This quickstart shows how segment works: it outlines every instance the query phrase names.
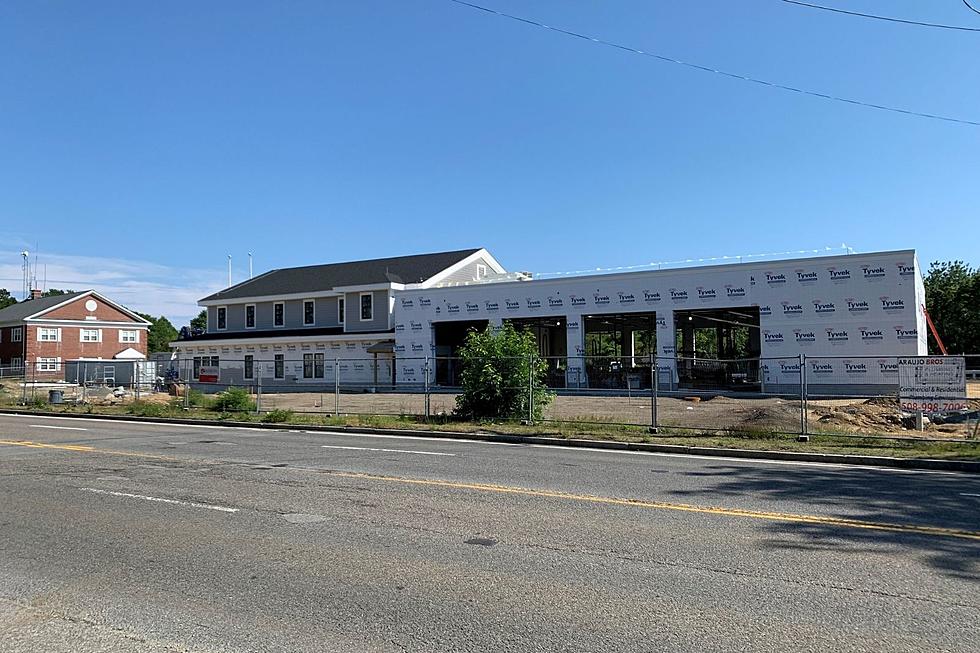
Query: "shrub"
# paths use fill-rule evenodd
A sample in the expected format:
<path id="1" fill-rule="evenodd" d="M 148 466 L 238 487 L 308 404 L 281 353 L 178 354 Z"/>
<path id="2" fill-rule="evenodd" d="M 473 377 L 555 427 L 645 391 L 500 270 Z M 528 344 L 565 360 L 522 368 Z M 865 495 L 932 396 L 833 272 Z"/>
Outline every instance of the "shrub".
<path id="1" fill-rule="evenodd" d="M 554 396 L 546 389 L 547 363 L 538 356 L 538 346 L 535 336 L 528 330 L 518 331 L 508 322 L 498 329 L 490 325 L 483 331 L 470 331 L 460 352 L 462 393 L 456 399 L 456 414 L 463 418 L 480 420 L 503 419 L 541 419 L 544 407 Z"/>
<path id="2" fill-rule="evenodd" d="M 191 406 L 201 407 L 206 405 L 206 401 L 204 393 L 198 390 L 189 387 L 186 389 L 187 395 L 187 403 Z"/>
<path id="3" fill-rule="evenodd" d="M 48 408 L 48 402 L 41 396 L 35 396 L 28 402 L 28 406 L 34 409 L 38 409 L 39 410 Z"/>
<path id="4" fill-rule="evenodd" d="M 262 418 L 261 421 L 265 423 L 278 423 L 289 422 L 292 418 L 294 414 L 292 410 L 275 409 L 265 414 Z"/>
<path id="5" fill-rule="evenodd" d="M 146 417 L 162 417 L 168 414 L 168 407 L 162 404 L 155 403 L 144 401 L 136 401 L 128 406 L 127 411 L 129 414 Z"/>
<path id="6" fill-rule="evenodd" d="M 247 412 L 255 410 L 255 403 L 246 389 L 234 387 L 231 387 L 219 394 L 211 401 L 210 408 L 215 411 L 220 412 Z"/>

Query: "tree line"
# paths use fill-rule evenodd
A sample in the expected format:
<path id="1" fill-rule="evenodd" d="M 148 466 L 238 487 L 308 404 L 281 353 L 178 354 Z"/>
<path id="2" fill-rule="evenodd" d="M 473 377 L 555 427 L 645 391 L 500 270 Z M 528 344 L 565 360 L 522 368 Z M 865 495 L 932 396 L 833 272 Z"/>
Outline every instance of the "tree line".
<path id="1" fill-rule="evenodd" d="M 938 261 L 932 263 L 924 278 L 927 309 L 949 353 L 980 353 L 980 268 L 973 268 L 962 261 Z M 138 314 L 150 322 L 148 337 L 148 352 L 169 351 L 169 343 L 178 338 L 178 331 L 165 316 L 154 317 L 143 313 Z M 16 303 L 17 299 L 6 289 L 0 288 L 0 310 Z M 191 322 L 191 326 L 202 329 L 206 328 L 206 311 L 201 311 Z M 930 331 L 929 336 L 929 353 L 939 353 L 938 345 Z M 54 296 L 70 293 L 72 290 L 50 289 L 42 296 Z"/>

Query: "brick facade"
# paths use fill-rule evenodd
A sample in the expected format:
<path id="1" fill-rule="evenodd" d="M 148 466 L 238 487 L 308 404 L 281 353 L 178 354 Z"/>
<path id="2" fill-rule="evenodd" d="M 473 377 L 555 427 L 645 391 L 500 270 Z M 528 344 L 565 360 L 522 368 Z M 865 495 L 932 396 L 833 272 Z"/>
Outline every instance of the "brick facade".
<path id="1" fill-rule="evenodd" d="M 112 359 L 121 352 L 131 348 L 146 356 L 147 350 L 147 325 L 125 312 L 109 304 L 99 295 L 85 294 L 62 306 L 57 306 L 16 325 L 10 325 L 0 328 L 0 367 L 10 366 L 12 358 L 20 358 L 28 366 L 27 375 L 46 378 L 64 378 L 64 361 L 86 358 Z M 96 330 L 100 336 L 97 342 L 82 342 L 82 330 Z M 43 329 L 57 329 L 57 339 L 53 341 L 41 340 L 40 336 Z M 39 359 L 57 359 L 54 370 L 41 369 Z M 121 332 L 135 332 L 137 342 L 123 342 Z M 12 342 L 12 329 L 22 328 L 22 342 Z"/>

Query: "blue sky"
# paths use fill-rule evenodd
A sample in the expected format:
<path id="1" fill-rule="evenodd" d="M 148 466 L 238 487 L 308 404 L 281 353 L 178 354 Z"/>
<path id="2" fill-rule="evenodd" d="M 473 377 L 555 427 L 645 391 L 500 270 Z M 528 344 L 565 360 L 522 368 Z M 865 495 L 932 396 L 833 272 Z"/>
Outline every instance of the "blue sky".
<path id="1" fill-rule="evenodd" d="M 51 286 L 99 286 L 127 304 L 182 321 L 195 312 L 194 300 L 224 284 L 226 254 L 235 256 L 237 281 L 245 275 L 246 251 L 254 252 L 256 269 L 485 245 L 509 269 L 559 271 L 691 258 L 838 247 L 843 241 L 860 251 L 915 247 L 922 261 L 959 258 L 980 265 L 980 128 L 922 119 L 805 97 L 663 63 L 464 8 L 445 0 L 329 2 L 44 2 L 8 0 L 0 5 L 0 279 L 0 285 L 19 289 L 19 249 L 39 247 Z M 689 61 L 823 92 L 980 121 L 980 34 L 900 25 L 832 14 L 772 0 L 677 2 L 480 0 L 486 6 Z M 980 19 L 957 0 L 825 0 L 834 7 L 979 27 Z"/>

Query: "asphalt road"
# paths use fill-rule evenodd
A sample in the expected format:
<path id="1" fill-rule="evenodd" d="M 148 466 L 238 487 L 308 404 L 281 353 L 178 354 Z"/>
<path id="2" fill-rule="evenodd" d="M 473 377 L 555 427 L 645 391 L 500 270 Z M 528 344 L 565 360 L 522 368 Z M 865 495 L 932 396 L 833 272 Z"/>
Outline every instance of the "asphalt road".
<path id="1" fill-rule="evenodd" d="M 980 642 L 980 477 L 962 474 L 523 446 L 432 439 L 141 424 L 71 419 L 0 416 L 0 651 L 791 651 L 978 651 Z"/>

